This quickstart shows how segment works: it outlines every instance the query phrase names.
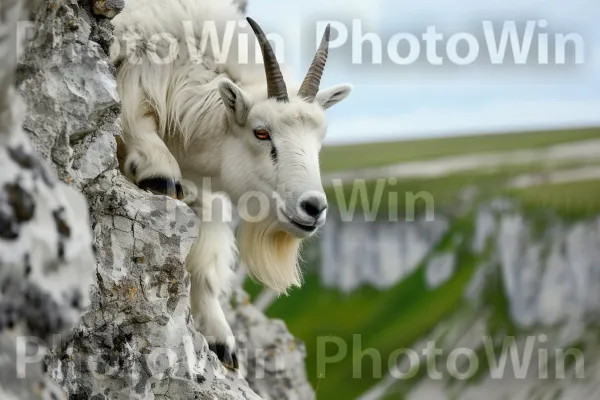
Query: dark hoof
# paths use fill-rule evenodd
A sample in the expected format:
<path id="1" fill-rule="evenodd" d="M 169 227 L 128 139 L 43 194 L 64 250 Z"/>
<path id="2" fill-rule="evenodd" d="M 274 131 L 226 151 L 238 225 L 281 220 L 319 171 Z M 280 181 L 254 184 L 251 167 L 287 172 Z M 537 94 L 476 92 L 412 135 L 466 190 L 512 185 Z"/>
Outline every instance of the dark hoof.
<path id="1" fill-rule="evenodd" d="M 180 182 L 173 180 L 175 179 L 169 178 L 158 177 L 156 178 L 151 178 L 143 180 L 138 183 L 138 187 L 142 189 L 151 191 L 153 193 L 161 195 L 165 195 L 173 198 L 179 200 L 183 200 L 183 190 Z"/>
<path id="2" fill-rule="evenodd" d="M 228 369 L 233 370 L 237 370 L 239 367 L 238 360 L 235 352 L 230 350 L 227 345 L 219 343 L 215 344 L 210 344 L 209 349 L 215 353 L 224 366 Z"/>

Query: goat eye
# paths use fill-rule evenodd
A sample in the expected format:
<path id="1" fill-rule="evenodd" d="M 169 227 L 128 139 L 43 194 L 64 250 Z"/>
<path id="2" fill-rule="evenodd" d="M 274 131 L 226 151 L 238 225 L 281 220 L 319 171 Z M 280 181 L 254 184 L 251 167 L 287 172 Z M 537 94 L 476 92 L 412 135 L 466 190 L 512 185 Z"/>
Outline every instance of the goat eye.
<path id="1" fill-rule="evenodd" d="M 257 139 L 262 140 L 271 140 L 270 135 L 268 131 L 264 129 L 257 129 L 259 130 L 254 130 L 254 134 Z"/>

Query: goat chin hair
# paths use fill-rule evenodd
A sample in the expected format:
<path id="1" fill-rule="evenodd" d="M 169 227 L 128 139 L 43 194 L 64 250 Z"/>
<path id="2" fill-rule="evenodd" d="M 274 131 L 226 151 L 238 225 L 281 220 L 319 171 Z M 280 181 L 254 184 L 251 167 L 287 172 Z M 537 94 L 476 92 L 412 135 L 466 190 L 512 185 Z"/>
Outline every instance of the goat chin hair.
<path id="1" fill-rule="evenodd" d="M 241 222 L 238 228 L 237 239 L 240 258 L 245 265 L 250 276 L 280 294 L 285 294 L 293 286 L 300 287 L 302 282 L 302 276 L 299 264 L 299 256 L 302 240 L 294 237 L 280 228 L 277 221 L 267 219 L 260 222 Z"/>

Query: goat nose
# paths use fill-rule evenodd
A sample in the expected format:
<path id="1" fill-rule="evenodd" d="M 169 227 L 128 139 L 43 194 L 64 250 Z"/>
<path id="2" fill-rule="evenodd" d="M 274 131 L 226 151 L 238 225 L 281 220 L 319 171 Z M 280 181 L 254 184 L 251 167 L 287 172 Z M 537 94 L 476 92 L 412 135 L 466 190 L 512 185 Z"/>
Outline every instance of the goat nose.
<path id="1" fill-rule="evenodd" d="M 309 216 L 316 219 L 320 216 L 327 207 L 327 202 L 325 198 L 318 197 L 314 196 L 304 200 L 302 200 L 300 205 L 303 211 Z"/>

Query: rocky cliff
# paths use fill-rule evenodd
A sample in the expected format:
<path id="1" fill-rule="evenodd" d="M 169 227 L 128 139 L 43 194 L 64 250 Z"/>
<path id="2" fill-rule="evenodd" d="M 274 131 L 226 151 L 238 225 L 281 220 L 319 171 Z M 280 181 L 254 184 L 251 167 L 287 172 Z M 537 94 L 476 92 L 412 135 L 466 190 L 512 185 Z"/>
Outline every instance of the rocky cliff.
<path id="1" fill-rule="evenodd" d="M 185 257 L 197 233 L 197 222 L 190 209 L 181 202 L 141 191 L 119 174 L 116 156 L 116 138 L 120 134 L 118 97 L 113 68 L 106 55 L 112 32 L 109 19 L 123 6 L 121 1 L 53 0 L 26 3 L 32 9 L 21 13 L 18 0 L 11 0 L 8 14 L 3 14 L 0 48 L 9 61 L 0 78 L 1 88 L 0 177 L 0 350 L 9 357 L 5 363 L 32 352 L 18 343 L 18 336 L 33 335 L 42 355 L 47 351 L 46 363 L 29 361 L 25 379 L 15 380 L 13 368 L 0 368 L 0 396 L 4 398 L 63 398 L 96 399 L 259 399 L 311 399 L 314 394 L 304 375 L 304 346 L 289 334 L 283 323 L 268 319 L 250 305 L 245 294 L 239 289 L 232 300 L 223 299 L 239 344 L 242 367 L 238 374 L 225 370 L 199 333 L 194 330 L 188 306 L 189 279 L 185 270 Z M 30 42 L 19 59 L 16 75 L 18 95 L 13 88 L 17 31 Z M 34 23 L 14 23 L 31 19 Z M 49 387 L 57 397 L 49 397 Z"/>
<path id="2" fill-rule="evenodd" d="M 435 221 L 391 224 L 387 222 L 329 224 L 321 244 L 323 264 L 331 257 L 336 262 L 320 267 L 325 282 L 344 291 L 349 290 L 345 283 L 378 285 L 380 292 L 373 296 L 372 311 L 382 306 L 377 299 L 402 299 L 403 292 L 411 294 L 394 310 L 382 315 L 391 319 L 395 329 L 386 336 L 384 327 L 373 333 L 362 327 L 362 349 L 372 345 L 391 361 L 386 375 L 381 379 L 373 379 L 371 386 L 352 393 L 361 400 L 394 399 L 468 400 L 485 398 L 493 400 L 562 399 L 596 398 L 600 395 L 599 328 L 600 308 L 600 218 L 592 213 L 571 217 L 549 207 L 529 208 L 509 195 L 475 202 L 460 213 L 439 213 Z M 396 366 L 390 349 L 409 348 L 415 358 L 402 357 Z M 330 371 L 332 380 L 357 364 L 349 364 Z M 426 356 L 425 349 L 431 342 L 440 356 L 432 358 Z M 406 248 L 412 248 L 414 259 L 409 263 L 395 252 L 412 253 Z M 345 262 L 349 277 L 332 267 Z M 408 340 L 402 333 L 414 329 L 417 322 L 422 324 Z M 373 360 L 363 356 L 362 366 L 367 369 Z M 381 248 L 386 248 L 391 260 L 381 258 Z M 342 303 L 334 305 L 340 314 L 344 313 Z M 398 269 L 386 268 L 387 264 L 395 265 Z M 436 315 L 435 319 L 422 320 L 431 315 Z M 361 302 L 369 301 L 364 293 Z M 320 390 L 329 390 L 325 383 Z"/>
<path id="3" fill-rule="evenodd" d="M 15 91 L 14 85 L 19 39 L 18 21 L 27 17 L 27 11 L 19 0 L 2 2 L 0 18 L 0 146 L 0 251 L 0 397 L 4 399 L 62 398 L 62 390 L 46 376 L 43 358 L 49 347 L 68 334 L 90 302 L 88 289 L 93 280 L 94 258 L 87 205 L 83 196 L 55 178 L 55 174 L 39 159 L 22 129 L 25 106 Z"/>
<path id="4" fill-rule="evenodd" d="M 471 349 L 477 356 L 478 371 L 468 379 L 455 379 L 459 375 L 446 372 L 442 380 L 422 379 L 409 388 L 398 386 L 390 392 L 403 392 L 407 399 L 481 399 L 562 399 L 597 398 L 600 394 L 598 380 L 600 376 L 598 324 L 600 313 L 600 217 L 570 221 L 548 211 L 526 212 L 512 201 L 497 200 L 477 207 L 474 218 L 472 249 L 478 260 L 473 275 L 464 292 L 465 302 L 457 311 L 439 324 L 435 331 L 422 341 L 435 340 L 447 354 L 453 349 Z M 510 359 L 504 368 L 499 361 L 504 356 Z M 462 365 L 461 372 L 469 371 L 468 365 Z M 445 367 L 440 359 L 438 366 L 441 372 Z"/>
<path id="5" fill-rule="evenodd" d="M 433 221 L 398 222 L 378 221 L 370 224 L 360 220 L 360 216 L 349 222 L 343 222 L 336 213 L 330 213 L 327 223 L 324 227 L 319 244 L 322 256 L 321 267 L 319 271 L 321 280 L 324 285 L 348 292 L 355 290 L 365 284 L 371 285 L 380 290 L 386 290 L 415 271 L 425 257 L 435 246 L 449 229 L 448 219 L 441 216 Z"/>

